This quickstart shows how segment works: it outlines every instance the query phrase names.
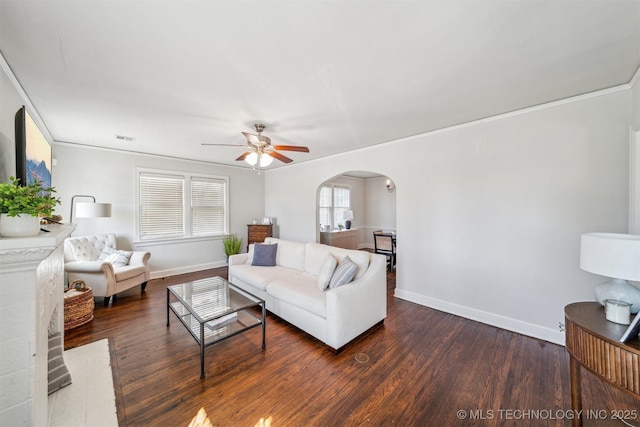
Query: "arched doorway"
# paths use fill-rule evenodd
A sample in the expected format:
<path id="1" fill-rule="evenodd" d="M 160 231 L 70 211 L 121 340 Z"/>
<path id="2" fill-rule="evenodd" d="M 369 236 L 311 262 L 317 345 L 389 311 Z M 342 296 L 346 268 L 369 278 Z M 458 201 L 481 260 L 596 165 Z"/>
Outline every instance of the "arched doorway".
<path id="1" fill-rule="evenodd" d="M 335 232 L 345 227 L 343 212 L 352 211 L 351 229 L 356 231 L 349 233 L 356 235 L 355 249 L 374 249 L 373 231 L 380 230 L 395 232 L 396 228 L 396 200 L 395 185 L 390 177 L 379 173 L 368 171 L 348 171 L 339 175 L 329 178 L 318 187 L 316 200 L 317 228 L 316 232 L 317 242 L 326 242 L 326 233 Z M 353 246 L 353 239 L 350 239 L 349 246 Z M 348 196 L 348 202 L 344 201 Z"/>

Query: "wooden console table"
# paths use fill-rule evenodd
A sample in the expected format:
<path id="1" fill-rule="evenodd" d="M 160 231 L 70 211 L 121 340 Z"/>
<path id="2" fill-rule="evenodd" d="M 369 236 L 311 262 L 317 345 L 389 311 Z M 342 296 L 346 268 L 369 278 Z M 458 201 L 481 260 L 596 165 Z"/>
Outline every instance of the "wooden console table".
<path id="1" fill-rule="evenodd" d="M 326 245 L 348 249 L 358 249 L 358 234 L 357 229 L 351 229 L 347 230 L 337 230 L 329 232 L 320 232 L 320 243 Z"/>
<path id="2" fill-rule="evenodd" d="M 566 347 L 570 357 L 571 399 L 572 410 L 577 414 L 582 412 L 581 367 L 585 367 L 600 379 L 619 388 L 634 397 L 640 400 L 640 339 L 636 337 L 626 343 L 620 343 L 619 339 L 627 328 L 627 326 L 606 321 L 604 309 L 598 302 L 581 302 L 565 306 L 566 336 Z M 572 420 L 573 426 L 582 426 L 582 420 L 579 416 Z"/>

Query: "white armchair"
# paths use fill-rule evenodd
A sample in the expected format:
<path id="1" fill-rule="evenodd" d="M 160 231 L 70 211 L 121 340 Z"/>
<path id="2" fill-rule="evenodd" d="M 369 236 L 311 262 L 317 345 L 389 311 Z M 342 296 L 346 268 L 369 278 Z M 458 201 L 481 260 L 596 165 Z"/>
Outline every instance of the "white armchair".
<path id="1" fill-rule="evenodd" d="M 141 284 L 141 291 L 144 291 L 150 276 L 150 269 L 147 264 L 151 253 L 143 251 L 133 251 L 127 265 L 115 265 L 111 262 L 99 260 L 104 251 L 116 251 L 116 236 L 112 233 L 97 235 L 66 238 L 64 244 L 65 271 L 68 276 L 69 283 L 78 280 L 83 280 L 93 291 L 94 297 L 104 297 L 104 305 L 115 302 L 116 294 Z"/>

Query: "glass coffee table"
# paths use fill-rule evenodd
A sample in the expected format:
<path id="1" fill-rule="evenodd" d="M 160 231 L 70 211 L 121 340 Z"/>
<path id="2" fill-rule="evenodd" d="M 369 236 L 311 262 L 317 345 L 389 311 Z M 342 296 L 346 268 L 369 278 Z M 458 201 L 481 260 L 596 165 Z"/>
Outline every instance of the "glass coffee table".
<path id="1" fill-rule="evenodd" d="M 258 326 L 262 325 L 262 348 L 266 348 L 266 306 L 263 300 L 235 286 L 223 278 L 217 277 L 203 279 L 167 287 L 167 326 L 170 326 L 170 311 L 173 312 L 200 345 L 201 379 L 205 379 L 204 368 L 204 349 L 208 346 Z"/>

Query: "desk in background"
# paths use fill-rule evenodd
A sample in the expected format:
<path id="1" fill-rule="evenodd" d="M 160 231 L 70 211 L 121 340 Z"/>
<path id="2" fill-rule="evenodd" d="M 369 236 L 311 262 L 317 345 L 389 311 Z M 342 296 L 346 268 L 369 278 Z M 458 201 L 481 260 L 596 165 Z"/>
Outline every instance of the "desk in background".
<path id="1" fill-rule="evenodd" d="M 357 229 L 352 229 L 346 230 L 339 231 L 339 230 L 327 232 L 322 231 L 320 234 L 320 243 L 326 245 L 348 249 L 358 249 L 358 234 Z"/>

